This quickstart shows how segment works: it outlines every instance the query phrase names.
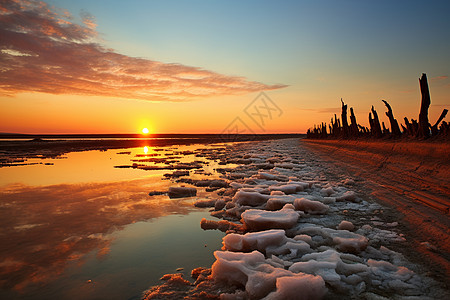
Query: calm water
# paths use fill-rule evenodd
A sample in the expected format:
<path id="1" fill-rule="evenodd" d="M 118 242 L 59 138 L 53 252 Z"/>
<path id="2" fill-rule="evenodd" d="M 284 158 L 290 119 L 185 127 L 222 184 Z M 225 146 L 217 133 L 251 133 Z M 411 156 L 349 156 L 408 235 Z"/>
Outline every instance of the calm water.
<path id="1" fill-rule="evenodd" d="M 177 268 L 183 268 L 187 279 L 191 269 L 201 266 L 209 267 L 214 260 L 212 252 L 220 247 L 223 234 L 217 231 L 202 231 L 199 225 L 201 218 L 209 216 L 207 210 L 194 208 L 192 204 L 198 198 L 216 197 L 214 193 L 208 193 L 200 189 L 197 198 L 170 199 L 165 195 L 149 197 L 147 193 L 153 190 L 167 190 L 169 186 L 179 185 L 169 180 L 161 180 L 163 174 L 170 170 L 145 171 L 138 169 L 118 169 L 114 165 L 130 165 L 137 155 L 150 154 L 162 157 L 177 155 L 182 162 L 201 160 L 208 162 L 202 167 L 206 173 L 211 173 L 208 178 L 219 177 L 214 171 L 217 163 L 191 155 L 182 155 L 173 152 L 212 147 L 203 145 L 177 147 L 151 147 L 101 151 L 74 152 L 57 159 L 31 159 L 26 162 L 39 164 L 0 168 L 0 299 L 139 299 L 142 291 L 157 283 L 163 274 L 175 272 Z M 206 175 L 191 175 L 199 178 Z"/>

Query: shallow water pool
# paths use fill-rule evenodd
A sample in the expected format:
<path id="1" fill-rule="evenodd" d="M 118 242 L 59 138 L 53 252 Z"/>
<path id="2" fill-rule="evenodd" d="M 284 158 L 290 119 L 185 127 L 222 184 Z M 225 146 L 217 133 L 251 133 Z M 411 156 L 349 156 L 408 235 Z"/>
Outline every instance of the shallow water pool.
<path id="1" fill-rule="evenodd" d="M 199 198 L 217 197 L 200 189 L 197 197 L 177 199 L 169 199 L 168 195 L 148 196 L 149 192 L 155 190 L 162 191 L 179 184 L 169 180 L 162 180 L 163 174 L 173 172 L 169 170 L 154 170 L 150 171 L 128 168 L 114 168 L 115 165 L 131 164 L 134 159 L 150 154 L 154 157 L 170 157 L 174 151 L 181 162 L 204 161 L 203 170 L 211 179 L 219 176 L 214 171 L 215 163 L 203 157 L 199 158 L 192 154 L 180 155 L 179 151 L 193 151 L 211 146 L 200 145 L 178 147 L 138 148 L 102 151 L 90 151 L 69 153 L 58 159 L 27 159 L 28 165 L 0 168 L 0 299 L 139 299 L 142 292 L 152 285 L 158 284 L 161 276 L 167 273 L 175 273 L 177 268 L 182 268 L 188 279 L 191 268 L 200 267 L 209 267 L 214 260 L 212 252 L 220 248 L 223 234 L 217 231 L 203 231 L 200 227 L 200 219 L 209 215 L 208 210 L 194 208 L 192 203 Z M 164 165 L 164 162 L 147 164 Z"/>

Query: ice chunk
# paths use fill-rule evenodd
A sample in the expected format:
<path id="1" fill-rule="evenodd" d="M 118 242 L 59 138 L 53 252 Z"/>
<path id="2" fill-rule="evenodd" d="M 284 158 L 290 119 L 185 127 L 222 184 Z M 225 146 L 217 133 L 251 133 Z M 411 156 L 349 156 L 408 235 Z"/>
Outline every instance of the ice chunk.
<path id="1" fill-rule="evenodd" d="M 172 198 L 179 198 L 196 196 L 197 192 L 197 191 L 195 188 L 191 187 L 170 187 L 168 193 L 169 197 Z"/>
<path id="2" fill-rule="evenodd" d="M 276 283 L 276 278 L 283 275 L 286 276 L 293 275 L 292 272 L 279 268 L 276 268 L 266 263 L 264 255 L 258 251 L 254 251 L 250 253 L 240 253 L 216 251 L 214 253 L 216 260 L 212 266 L 212 276 L 215 281 L 220 281 L 239 286 L 244 286 L 249 298 L 258 299 L 262 298 L 275 289 Z"/>
<path id="3" fill-rule="evenodd" d="M 214 206 L 216 211 L 221 210 L 225 207 L 226 203 L 224 199 L 218 199 L 215 203 L 215 205 Z"/>
<path id="4" fill-rule="evenodd" d="M 288 183 L 289 184 L 293 184 L 301 186 L 303 189 L 303 190 L 311 187 L 311 183 L 299 181 L 297 181 L 290 179 Z"/>
<path id="5" fill-rule="evenodd" d="M 285 193 L 286 194 L 291 194 L 295 193 L 299 191 L 303 191 L 303 187 L 302 185 L 292 184 L 286 184 L 284 185 L 277 185 L 279 186 L 274 185 L 269 187 L 269 190 L 272 191 L 281 191 Z"/>
<path id="6" fill-rule="evenodd" d="M 396 272 L 398 269 L 398 267 L 386 261 L 379 261 L 371 259 L 369 259 L 367 263 L 371 269 L 372 272 L 376 273 L 389 272 L 389 273 Z"/>
<path id="7" fill-rule="evenodd" d="M 250 192 L 239 190 L 234 196 L 232 200 L 235 203 L 241 205 L 257 206 L 266 203 L 270 196 L 269 195 L 261 194 L 257 192 Z"/>
<path id="8" fill-rule="evenodd" d="M 287 229 L 293 227 L 297 223 L 299 216 L 297 212 L 288 206 L 288 203 L 282 210 L 276 211 L 268 211 L 256 209 L 251 209 L 247 210 L 241 215 L 243 223 L 251 230 L 258 231 L 256 230 L 277 229 Z"/>
<path id="9" fill-rule="evenodd" d="M 272 196 L 279 195 L 285 195 L 285 193 L 281 191 L 278 191 L 274 190 L 276 191 L 271 191 L 270 195 Z"/>
<path id="10" fill-rule="evenodd" d="M 351 222 L 343 220 L 340 224 L 339 224 L 337 229 L 340 230 L 345 230 L 352 231 L 354 230 L 354 226 Z"/>
<path id="11" fill-rule="evenodd" d="M 313 245 L 313 243 L 312 238 L 308 235 L 296 235 L 294 238 L 294 240 L 298 241 L 301 240 L 309 244 L 309 245 Z"/>
<path id="12" fill-rule="evenodd" d="M 284 230 L 278 230 L 274 229 L 265 231 L 250 233 L 244 234 L 246 235 L 230 234 L 226 235 L 223 239 L 223 245 L 226 250 L 247 252 L 249 251 L 258 250 L 263 253 L 265 253 L 266 248 L 270 246 L 278 246 L 287 242 L 287 238 Z"/>
<path id="13" fill-rule="evenodd" d="M 340 230 L 333 235 L 333 241 L 337 246 L 338 249 L 345 252 L 358 253 L 362 251 L 367 247 L 368 243 L 367 238 L 361 235 L 357 234 L 344 230 Z"/>
<path id="14" fill-rule="evenodd" d="M 247 233 L 245 235 L 233 234 L 229 234 L 223 238 L 223 250 L 247 252 L 257 250 L 268 255 L 277 254 L 275 255 L 290 254 L 295 257 L 299 252 L 303 254 L 308 253 L 311 251 L 309 244 L 301 240 L 297 241 L 286 237 L 284 230 L 277 230 L 273 229 L 271 230 L 263 231 L 259 232 Z"/>
<path id="15" fill-rule="evenodd" d="M 417 277 L 414 272 L 405 267 L 401 266 L 396 266 L 387 261 L 377 261 L 372 259 L 368 259 L 367 263 L 373 276 L 377 278 L 372 281 L 378 280 L 382 286 L 395 290 L 400 293 L 418 293 L 420 288 L 420 281 Z"/>
<path id="16" fill-rule="evenodd" d="M 320 236 L 324 238 L 323 242 L 327 243 L 331 240 L 332 244 L 336 245 L 338 249 L 345 252 L 354 253 L 358 253 L 364 250 L 368 245 L 368 239 L 361 235 L 345 230 L 335 230 L 330 228 L 312 227 L 308 227 L 300 229 L 299 233 L 305 233 L 310 235 L 314 235 L 313 241 L 316 236 Z"/>
<path id="17" fill-rule="evenodd" d="M 294 207 L 299 210 L 312 214 L 323 214 L 327 212 L 329 208 L 328 206 L 318 201 L 315 201 L 304 198 L 299 198 L 294 200 Z"/>
<path id="18" fill-rule="evenodd" d="M 372 227 L 369 225 L 363 225 L 358 232 L 360 233 L 364 233 L 371 241 L 378 242 L 403 242 L 406 240 L 403 236 L 402 234 L 399 234 L 395 232 Z"/>
<path id="19" fill-rule="evenodd" d="M 212 266 L 212 278 L 217 282 L 222 282 L 239 287 L 245 287 L 246 294 L 244 298 L 255 299 L 260 299 L 267 296 L 271 299 L 285 299 L 283 295 L 289 296 L 295 290 L 297 293 L 300 286 L 303 294 L 308 296 L 308 299 L 317 299 L 309 297 L 319 296 L 321 297 L 327 292 L 322 278 L 315 276 L 300 274 L 295 274 L 283 268 L 278 268 L 267 263 L 263 254 L 257 251 L 246 253 L 222 251 L 215 251 L 214 254 L 216 260 Z M 299 278 L 298 280 L 286 282 L 277 283 L 280 278 L 285 278 L 288 277 Z M 298 295 L 293 298 L 299 299 Z"/>
<path id="20" fill-rule="evenodd" d="M 267 185 L 263 184 L 258 184 L 260 185 L 252 186 L 245 186 L 239 190 L 241 191 L 250 192 L 254 192 L 267 195 L 268 193 L 269 195 L 269 190 L 267 189 Z"/>
<path id="21" fill-rule="evenodd" d="M 237 253 L 225 251 L 215 251 L 214 255 L 216 259 L 212 266 L 212 275 L 215 280 L 225 282 L 231 284 L 235 284 L 245 286 L 248 278 L 249 273 L 251 273 L 251 270 L 249 270 L 249 266 L 254 266 L 261 264 L 265 262 L 265 258 L 263 254 L 257 251 L 254 251 L 250 253 Z"/>
<path id="22" fill-rule="evenodd" d="M 315 276 L 307 274 L 299 274 L 298 276 L 282 277 L 277 278 L 276 283 L 276 291 L 271 293 L 263 299 L 268 300 L 280 300 L 287 299 L 310 300 L 322 299 L 327 292 L 324 280 L 319 276 Z"/>
<path id="23" fill-rule="evenodd" d="M 270 174 L 272 173 L 263 172 L 259 171 L 261 172 L 258 172 L 257 177 L 261 179 L 273 180 L 280 181 L 287 181 L 288 179 L 288 177 L 284 175 Z"/>
<path id="24" fill-rule="evenodd" d="M 337 274 L 335 270 L 337 266 L 338 258 L 336 258 L 336 261 L 322 261 L 310 260 L 306 262 L 297 262 L 292 265 L 289 270 L 296 273 L 302 272 L 304 273 L 320 275 L 326 282 L 331 283 L 336 283 L 340 282 L 341 278 L 339 274 Z"/>
<path id="25" fill-rule="evenodd" d="M 358 284 L 362 281 L 362 277 L 366 275 L 369 268 L 365 265 L 361 263 L 358 263 L 358 257 L 348 254 L 344 254 L 340 253 L 335 250 L 330 249 L 323 252 L 317 252 L 303 255 L 301 262 L 297 262 L 290 266 L 289 270 L 295 273 L 300 272 L 321 276 L 327 283 L 334 287 L 345 288 L 346 283 L 351 284 L 353 283 Z M 345 262 L 344 259 L 349 262 L 350 263 Z"/>
<path id="26" fill-rule="evenodd" d="M 357 197 L 356 193 L 352 191 L 347 191 L 341 196 L 336 198 L 336 201 L 347 201 L 356 202 L 360 202 L 360 201 Z"/>
<path id="27" fill-rule="evenodd" d="M 281 259 L 274 255 L 271 255 L 271 257 L 267 259 L 266 258 L 266 262 L 273 266 L 277 268 L 284 268 L 287 266 L 289 266 L 293 264 L 289 261 L 285 261 Z"/>
<path id="28" fill-rule="evenodd" d="M 319 192 L 324 196 L 330 196 L 335 193 L 335 192 L 332 187 L 327 187 L 329 188 L 324 188 Z"/>
<path id="29" fill-rule="evenodd" d="M 286 252 L 284 249 L 287 248 L 287 250 L 291 253 L 287 256 L 292 257 L 296 257 L 300 254 L 310 253 L 311 249 L 309 244 L 303 241 L 297 241 L 289 239 L 291 241 L 289 241 L 283 246 L 273 251 L 271 251 L 275 254 L 282 254 Z"/>
<path id="30" fill-rule="evenodd" d="M 266 204 L 266 209 L 269 210 L 278 210 L 282 208 L 287 204 L 291 204 L 294 202 L 295 198 L 294 196 L 288 195 L 271 195 Z"/>

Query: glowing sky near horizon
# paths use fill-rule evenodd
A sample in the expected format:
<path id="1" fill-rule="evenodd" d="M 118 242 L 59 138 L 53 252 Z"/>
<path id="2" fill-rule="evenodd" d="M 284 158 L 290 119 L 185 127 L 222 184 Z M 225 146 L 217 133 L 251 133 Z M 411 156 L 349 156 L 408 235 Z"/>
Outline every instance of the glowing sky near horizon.
<path id="1" fill-rule="evenodd" d="M 417 118 L 420 102 L 418 79 L 423 71 L 427 73 L 431 92 L 430 122 L 434 122 L 444 107 L 450 109 L 450 20 L 447 15 L 450 8 L 449 1 L 245 1 L 125 1 L 51 0 L 45 5 L 27 4 L 35 7 L 26 13 L 9 7 L 16 2 L 23 4 L 29 1 L 10 1 L 1 3 L 0 66 L 0 132 L 33 133 L 140 133 L 144 127 L 160 133 L 220 133 L 238 117 L 242 125 L 254 132 L 277 133 L 291 133 L 304 132 L 314 124 L 329 121 L 333 114 L 340 111 L 340 97 L 354 110 L 359 123 L 367 125 L 367 116 L 372 104 L 378 110 L 381 120 L 387 122 L 381 99 L 386 99 L 391 105 L 397 118 Z M 258 95 L 262 90 L 280 110 L 261 125 L 245 112 Z"/>

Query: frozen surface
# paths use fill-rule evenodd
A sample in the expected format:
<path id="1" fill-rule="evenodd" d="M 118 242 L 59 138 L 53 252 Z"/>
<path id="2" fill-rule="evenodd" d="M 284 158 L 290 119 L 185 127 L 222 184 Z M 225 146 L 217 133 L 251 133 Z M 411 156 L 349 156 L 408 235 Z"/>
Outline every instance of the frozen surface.
<path id="1" fill-rule="evenodd" d="M 340 224 L 339 224 L 337 229 L 340 230 L 345 230 L 352 231 L 354 230 L 354 226 L 351 222 L 343 220 Z"/>
<path id="2" fill-rule="evenodd" d="M 269 195 L 267 195 L 261 194 L 255 191 L 244 191 L 242 190 L 237 192 L 233 198 L 233 201 L 235 204 L 242 205 L 257 206 L 263 204 L 269 199 Z"/>
<path id="3" fill-rule="evenodd" d="M 304 185 L 291 183 L 290 184 L 276 185 L 270 186 L 269 189 L 271 191 L 281 191 L 285 193 L 286 194 L 293 194 L 300 191 L 303 191 L 304 187 Z"/>
<path id="4" fill-rule="evenodd" d="M 327 212 L 328 210 L 328 206 L 318 201 L 311 200 L 304 198 L 299 198 L 294 200 L 294 207 L 298 210 L 300 210 L 310 214 L 323 214 Z"/>
<path id="5" fill-rule="evenodd" d="M 279 210 L 285 206 L 287 204 L 293 204 L 296 198 L 294 196 L 290 195 L 285 195 L 281 192 L 277 193 L 277 191 L 272 191 L 271 194 L 270 198 L 267 200 L 266 207 L 267 210 Z"/>
<path id="6" fill-rule="evenodd" d="M 257 209 L 250 209 L 241 214 L 243 222 L 250 230 L 254 230 L 277 229 L 287 229 L 293 227 L 297 222 L 299 215 L 293 208 L 286 204 L 281 210 L 277 211 L 269 211 Z"/>
<path id="7" fill-rule="evenodd" d="M 301 299 L 319 299 L 326 293 L 326 289 L 324 281 L 320 276 L 314 276 L 301 273 L 297 274 L 283 268 L 278 268 L 271 265 L 267 262 L 263 254 L 257 251 L 249 253 L 239 253 L 224 251 L 217 251 L 214 253 L 216 260 L 212 267 L 212 276 L 215 280 L 227 282 L 229 284 L 245 288 L 246 294 L 250 299 L 260 299 L 267 297 L 266 299 L 287 299 L 283 296 L 289 297 L 299 292 L 303 295 Z M 289 277 L 293 277 L 290 279 L 285 279 Z"/>
<path id="8" fill-rule="evenodd" d="M 243 158 L 246 163 L 225 171 L 224 177 L 232 179 L 227 196 L 231 197 L 232 201 L 225 197 L 215 208 L 214 217 L 220 214 L 225 219 L 243 223 L 242 231 L 230 229 L 223 239 L 223 251 L 215 251 L 216 260 L 212 267 L 213 282 L 236 286 L 235 293 L 224 293 L 222 299 L 320 299 L 324 297 L 332 299 L 386 299 L 448 299 L 448 292 L 440 285 L 421 272 L 421 267 L 411 263 L 400 253 L 389 248 L 402 249 L 406 239 L 398 229 L 399 223 L 383 221 L 383 207 L 369 200 L 364 190 L 358 189 L 358 180 L 337 174 L 328 179 L 329 170 L 315 157 L 297 145 L 297 140 L 260 142 L 257 147 L 247 144 L 230 146 L 228 154 L 237 162 Z M 208 224 L 205 219 L 201 224 Z"/>
<path id="9" fill-rule="evenodd" d="M 302 300 L 309 300 L 322 299 L 326 292 L 325 284 L 323 280 L 320 276 L 314 276 L 306 274 L 300 274 L 297 276 L 286 276 L 277 278 L 276 283 L 276 290 L 265 297 L 264 299 L 269 300 L 295 299 Z"/>
<path id="10" fill-rule="evenodd" d="M 284 230 L 275 230 L 273 229 L 264 231 L 241 234 L 228 234 L 223 239 L 224 250 L 246 252 L 256 250 L 267 255 L 277 254 L 275 255 L 288 254 L 296 256 L 300 253 L 307 253 L 311 252 L 310 245 L 305 241 L 287 238 Z"/>

